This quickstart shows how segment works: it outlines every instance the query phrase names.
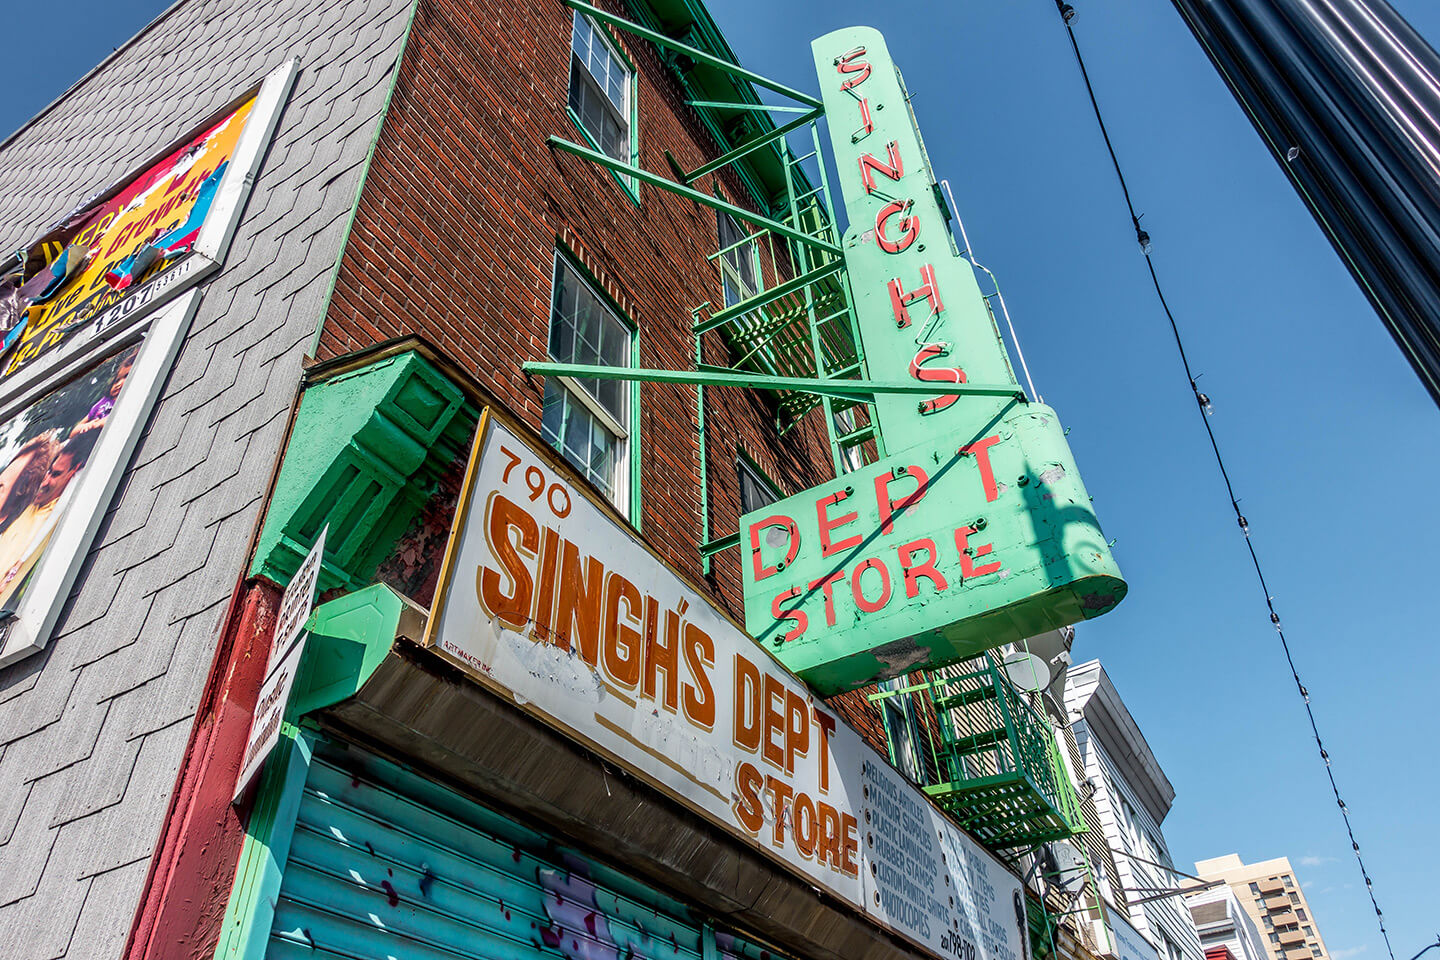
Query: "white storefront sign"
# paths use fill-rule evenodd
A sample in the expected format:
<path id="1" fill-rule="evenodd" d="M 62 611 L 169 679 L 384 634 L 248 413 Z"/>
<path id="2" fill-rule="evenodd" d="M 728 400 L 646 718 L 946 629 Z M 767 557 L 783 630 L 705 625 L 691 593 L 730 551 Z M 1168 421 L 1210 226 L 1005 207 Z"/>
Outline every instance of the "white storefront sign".
<path id="1" fill-rule="evenodd" d="M 931 803 L 737 626 L 644 546 L 633 531 L 593 502 L 543 455 L 493 419 L 481 427 L 426 641 L 438 652 L 527 711 L 603 752 L 703 815 L 937 956 L 968 960 L 1023 960 L 1020 881 L 941 815 Z"/>

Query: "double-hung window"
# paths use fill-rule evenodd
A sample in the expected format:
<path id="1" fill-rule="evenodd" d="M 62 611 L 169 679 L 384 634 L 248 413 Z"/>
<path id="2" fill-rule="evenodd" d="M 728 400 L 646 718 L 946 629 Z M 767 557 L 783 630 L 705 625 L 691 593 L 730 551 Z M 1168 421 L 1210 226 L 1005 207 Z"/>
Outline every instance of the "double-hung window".
<path id="1" fill-rule="evenodd" d="M 755 254 L 755 241 L 747 240 L 748 234 L 729 214 L 721 212 L 718 216 L 718 237 L 724 306 L 728 307 L 754 296 L 758 291 Z"/>
<path id="2" fill-rule="evenodd" d="M 577 123 L 598 150 L 621 162 L 632 163 L 634 156 L 634 143 L 632 135 L 634 72 L 601 28 L 577 11 L 574 15 L 568 105 Z M 620 178 L 627 188 L 634 192 L 633 180 Z"/>
<path id="3" fill-rule="evenodd" d="M 624 513 L 629 514 L 630 450 L 632 427 L 631 402 L 633 388 L 628 381 L 548 376 L 545 385 L 541 434 Z M 599 295 L 562 256 L 556 257 L 548 350 L 556 362 L 621 367 L 633 366 L 634 331 L 609 309 Z"/>

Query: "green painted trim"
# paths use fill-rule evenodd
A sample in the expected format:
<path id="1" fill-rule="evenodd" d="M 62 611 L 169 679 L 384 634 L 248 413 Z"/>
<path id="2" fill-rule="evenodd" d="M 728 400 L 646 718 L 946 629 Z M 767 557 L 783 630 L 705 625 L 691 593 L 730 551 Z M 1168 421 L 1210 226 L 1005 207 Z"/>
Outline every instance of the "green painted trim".
<path id="1" fill-rule="evenodd" d="M 641 445 L 643 441 L 641 392 L 643 384 L 636 382 L 631 393 L 631 413 L 630 440 L 628 447 L 631 476 L 629 514 L 632 526 L 641 533 L 643 522 L 642 471 Z M 632 340 L 631 363 L 638 368 L 640 364 L 640 331 L 637 325 Z"/>
<path id="2" fill-rule="evenodd" d="M 215 953 L 214 960 L 260 960 L 265 954 L 289 850 L 318 732 L 300 719 L 306 713 L 337 702 L 357 692 L 389 652 L 407 607 L 404 601 L 386 585 L 378 584 L 318 606 L 307 623 L 309 634 L 277 746 L 266 761 L 248 821 L 234 881 Z"/>
<path id="3" fill-rule="evenodd" d="M 351 236 L 370 171 L 399 80 L 400 70 L 404 60 L 421 0 L 411 0 L 398 54 L 392 72 L 390 83 L 362 166 L 354 200 L 349 211 L 334 265 L 327 286 L 308 351 L 310 356 L 317 355 L 329 307 L 337 284 L 342 262 Z"/>
<path id="4" fill-rule="evenodd" d="M 213 957 L 217 960 L 260 960 L 265 954 L 279 891 L 317 734 L 286 721 L 282 726 L 280 741 L 267 760 L 251 813 L 220 935 Z"/>
<path id="5" fill-rule="evenodd" d="M 839 397 L 864 397 L 879 394 L 902 394 L 1012 397 L 1019 402 L 1024 395 L 1016 384 L 956 384 L 931 381 L 880 381 L 835 379 L 831 380 L 760 375 L 747 372 L 685 371 L 526 361 L 520 366 L 524 372 L 541 376 L 566 376 L 597 379 L 635 380 L 660 383 L 701 384 L 772 390 L 787 390 Z"/>

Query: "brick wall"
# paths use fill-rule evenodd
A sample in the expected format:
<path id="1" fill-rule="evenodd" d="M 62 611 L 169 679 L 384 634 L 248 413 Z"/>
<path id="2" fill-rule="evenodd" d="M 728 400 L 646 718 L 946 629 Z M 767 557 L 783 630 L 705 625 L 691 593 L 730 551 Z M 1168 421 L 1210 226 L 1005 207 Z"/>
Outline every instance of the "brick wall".
<path id="1" fill-rule="evenodd" d="M 566 112 L 572 14 L 559 0 L 526 0 L 506 5 L 503 25 L 494 5 L 447 0 L 422 0 L 398 86 L 377 150 L 323 333 L 321 355 L 328 358 L 399 334 L 420 333 L 451 355 L 538 431 L 544 383 L 519 371 L 520 361 L 546 359 L 554 252 L 558 246 L 573 252 L 638 328 L 642 366 L 692 369 L 691 309 L 703 302 L 723 304 L 718 272 L 704 257 L 717 249 L 716 212 L 657 188 L 643 187 L 638 208 L 607 170 L 547 147 L 549 134 L 584 143 Z M 641 437 L 644 536 L 677 568 L 701 582 L 699 468 L 694 387 L 646 384 L 642 388 Z M 782 439 L 774 432 L 771 406 L 750 390 L 707 390 L 707 427 L 713 537 L 732 533 L 739 522 L 736 446 L 743 447 L 789 495 L 832 475 L 824 428 L 818 412 Z M 666 172 L 666 149 L 688 170 L 719 153 L 650 43 L 620 32 L 619 44 L 638 69 L 640 166 Z M 737 550 L 717 557 L 711 592 L 737 616 L 743 616 Z M 724 345 L 714 333 L 705 345 L 708 362 L 724 363 Z M 749 202 L 737 178 L 725 176 L 722 189 L 735 202 Z M 710 176 L 697 187 L 711 190 Z"/>

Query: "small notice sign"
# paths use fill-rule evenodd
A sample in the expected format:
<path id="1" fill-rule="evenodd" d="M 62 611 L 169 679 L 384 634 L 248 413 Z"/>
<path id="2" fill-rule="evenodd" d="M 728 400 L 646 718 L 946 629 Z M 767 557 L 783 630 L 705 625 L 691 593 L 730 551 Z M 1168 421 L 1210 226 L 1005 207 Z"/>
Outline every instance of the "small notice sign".
<path id="1" fill-rule="evenodd" d="M 276 628 L 267 668 L 267 677 L 274 669 L 276 664 L 286 656 L 299 637 L 312 612 L 328 527 L 328 523 L 321 531 L 314 545 L 303 561 L 283 594 L 277 619 Z"/>
<path id="2" fill-rule="evenodd" d="M 236 788 L 233 798 L 238 799 L 258 774 L 269 754 L 278 742 L 281 724 L 290 695 L 294 680 L 305 646 L 302 635 L 301 640 L 293 644 L 290 650 L 274 668 L 260 690 Z"/>
<path id="3" fill-rule="evenodd" d="M 238 800 L 256 776 L 279 739 L 281 725 L 305 646 L 305 625 L 312 613 L 328 528 L 326 524 L 282 595 L 273 641 L 267 666 L 267 676 L 259 694 L 233 798 Z"/>

